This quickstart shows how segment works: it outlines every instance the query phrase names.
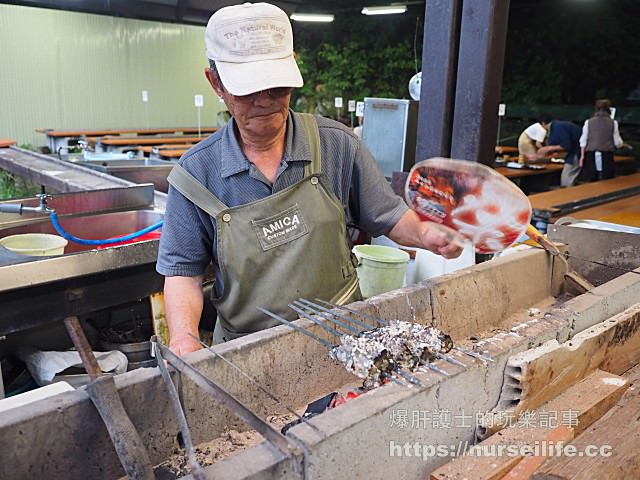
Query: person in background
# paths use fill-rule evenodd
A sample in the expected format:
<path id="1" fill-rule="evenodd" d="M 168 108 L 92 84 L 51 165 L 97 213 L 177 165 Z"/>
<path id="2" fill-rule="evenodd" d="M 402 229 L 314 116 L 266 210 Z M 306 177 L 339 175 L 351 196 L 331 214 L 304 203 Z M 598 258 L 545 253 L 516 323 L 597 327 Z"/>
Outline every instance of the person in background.
<path id="1" fill-rule="evenodd" d="M 545 113 L 540 116 L 540 123 L 548 130 L 547 145 L 538 150 L 538 155 L 546 157 L 555 152 L 565 151 L 564 165 L 561 174 L 561 187 L 569 187 L 574 185 L 581 171 L 580 160 L 580 155 L 581 151 L 579 142 L 581 134 L 581 128 L 572 122 L 552 119 L 551 115 Z"/>
<path id="2" fill-rule="evenodd" d="M 360 116 L 357 116 L 358 121 L 358 125 L 353 128 L 353 131 L 356 136 L 362 141 L 363 135 L 364 116 Z"/>
<path id="3" fill-rule="evenodd" d="M 186 152 L 172 170 L 156 269 L 165 278 L 164 293 L 171 348 L 178 356 L 200 349 L 198 328 L 203 306 L 202 283 L 206 269 L 211 263 L 215 272 L 213 300 L 218 316 L 214 331 L 216 344 L 280 324 L 256 308 L 260 306 L 291 320 L 298 317 L 287 305 L 300 297 L 318 298 L 344 304 L 361 298 L 358 286 L 355 260 L 347 236 L 347 224 L 353 224 L 375 236 L 385 235 L 398 244 L 426 249 L 451 259 L 463 252 L 460 234 L 435 223 L 422 221 L 390 187 L 372 156 L 346 125 L 320 116 L 297 113 L 289 109 L 292 89 L 304 84 L 295 60 L 292 29 L 286 12 L 268 3 L 246 3 L 218 9 L 210 18 L 204 34 L 209 67 L 204 74 L 218 96 L 222 97 L 232 116 L 227 125 Z"/>
<path id="4" fill-rule="evenodd" d="M 580 139 L 581 154 L 579 163 L 582 167 L 585 180 L 590 181 L 613 178 L 615 176 L 614 159 L 615 149 L 630 145 L 625 144 L 619 133 L 618 122 L 611 117 L 611 102 L 607 99 L 598 99 L 595 103 L 595 111 L 592 117 L 585 121 Z"/>
<path id="5" fill-rule="evenodd" d="M 539 149 L 544 145 L 547 132 L 547 126 L 551 119 L 546 116 L 542 117 L 538 121 L 525 129 L 518 138 L 518 145 L 519 159 L 520 163 L 526 163 L 526 161 L 535 161 L 545 157 L 538 154 Z"/>

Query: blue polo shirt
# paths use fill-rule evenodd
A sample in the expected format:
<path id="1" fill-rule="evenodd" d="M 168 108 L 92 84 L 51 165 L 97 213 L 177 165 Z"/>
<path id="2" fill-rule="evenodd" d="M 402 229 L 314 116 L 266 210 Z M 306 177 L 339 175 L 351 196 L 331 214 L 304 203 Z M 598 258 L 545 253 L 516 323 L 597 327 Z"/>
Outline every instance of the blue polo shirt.
<path id="1" fill-rule="evenodd" d="M 582 131 L 580 127 L 573 123 L 568 121 L 557 121 L 555 120 L 551 122 L 550 134 L 547 141 L 548 145 L 560 145 L 567 153 L 565 160 L 566 163 L 575 163 L 579 158 L 581 151 L 579 142 Z"/>
<path id="2" fill-rule="evenodd" d="M 298 182 L 304 177 L 304 167 L 311 159 L 311 149 L 297 114 L 291 111 L 288 117 L 285 151 L 273 186 L 244 155 L 237 140 L 236 128 L 233 118 L 221 129 L 193 147 L 180 158 L 179 163 L 227 206 L 232 207 L 257 201 Z M 340 201 L 346 213 L 347 222 L 374 236 L 387 234 L 408 208 L 403 199 L 394 193 L 371 154 L 350 130 L 340 123 L 320 116 L 315 116 L 319 129 L 322 160 L 322 171 L 328 185 Z M 222 280 L 217 264 L 215 219 L 194 205 L 170 185 L 169 189 L 156 269 L 161 274 L 167 276 L 195 276 L 203 274 L 212 260 L 218 282 Z"/>

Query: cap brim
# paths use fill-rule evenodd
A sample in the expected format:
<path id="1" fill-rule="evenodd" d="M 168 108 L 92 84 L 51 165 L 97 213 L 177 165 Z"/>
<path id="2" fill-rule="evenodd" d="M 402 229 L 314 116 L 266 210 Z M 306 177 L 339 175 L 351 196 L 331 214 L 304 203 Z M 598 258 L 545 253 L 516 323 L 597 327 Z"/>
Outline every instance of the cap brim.
<path id="1" fill-rule="evenodd" d="M 303 80 L 293 55 L 280 59 L 275 59 L 242 63 L 235 63 L 219 61 L 215 61 L 216 67 L 226 90 L 234 95 L 241 96 L 272 88 L 283 87 L 302 87 Z"/>

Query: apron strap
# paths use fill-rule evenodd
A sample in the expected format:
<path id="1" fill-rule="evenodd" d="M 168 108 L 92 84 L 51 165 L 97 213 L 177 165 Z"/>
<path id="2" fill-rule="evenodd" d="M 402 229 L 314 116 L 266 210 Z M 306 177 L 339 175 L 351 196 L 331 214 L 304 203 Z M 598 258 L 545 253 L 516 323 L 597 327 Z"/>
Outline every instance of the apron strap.
<path id="1" fill-rule="evenodd" d="M 304 173 L 305 177 L 311 174 L 322 173 L 321 165 L 320 138 L 317 123 L 313 114 L 301 113 L 297 115 L 301 122 L 305 135 L 309 142 L 311 153 L 311 162 L 305 166 L 305 170 Z"/>
<path id="2" fill-rule="evenodd" d="M 197 206 L 214 218 L 222 211 L 229 208 L 207 189 L 194 177 L 180 165 L 176 164 L 171 171 L 167 178 L 168 182 L 175 188 L 185 197 Z"/>

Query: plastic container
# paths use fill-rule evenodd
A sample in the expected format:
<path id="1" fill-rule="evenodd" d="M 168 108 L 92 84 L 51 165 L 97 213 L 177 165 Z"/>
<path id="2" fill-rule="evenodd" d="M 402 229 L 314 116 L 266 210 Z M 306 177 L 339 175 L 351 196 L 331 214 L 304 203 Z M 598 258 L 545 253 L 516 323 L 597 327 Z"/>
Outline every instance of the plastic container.
<path id="1" fill-rule="evenodd" d="M 27 234 L 18 234 L 0 238 L 0 244 L 7 249 L 19 254 L 35 256 L 47 256 L 62 255 L 66 246 L 69 242 L 62 237 L 57 235 L 38 233 L 31 233 Z"/>
<path id="2" fill-rule="evenodd" d="M 379 245 L 357 245 L 353 247 L 353 251 L 358 260 L 358 264 L 357 271 L 361 292 L 364 298 L 368 298 L 383 293 L 403 287 L 407 264 L 410 258 L 409 254 L 397 248 Z"/>

